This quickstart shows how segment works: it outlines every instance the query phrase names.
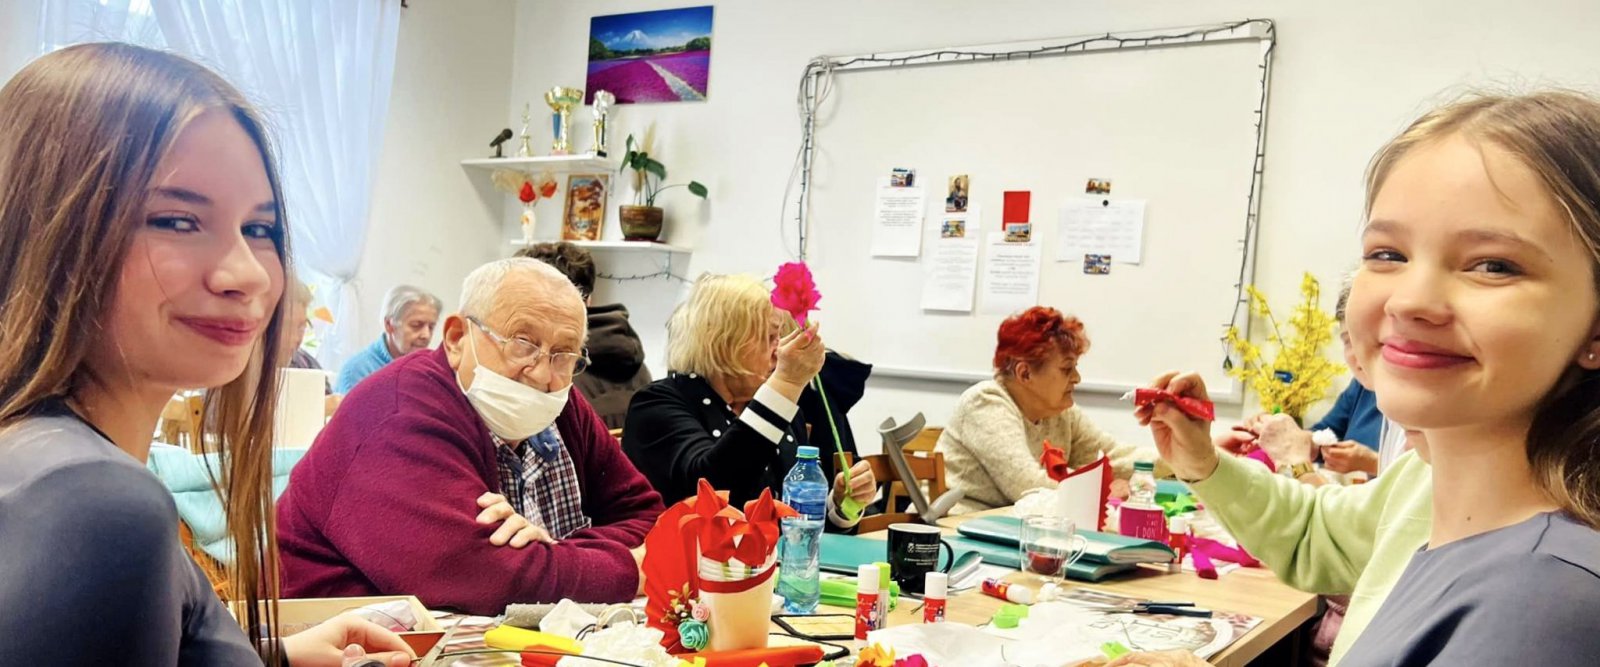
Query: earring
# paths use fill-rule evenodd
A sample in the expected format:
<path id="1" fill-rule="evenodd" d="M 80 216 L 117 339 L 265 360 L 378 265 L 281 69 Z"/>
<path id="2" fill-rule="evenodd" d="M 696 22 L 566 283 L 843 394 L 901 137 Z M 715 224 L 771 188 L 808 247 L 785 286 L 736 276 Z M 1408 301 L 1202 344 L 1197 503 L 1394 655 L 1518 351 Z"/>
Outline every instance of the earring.
<path id="1" fill-rule="evenodd" d="M 1591 352 L 1587 354 L 1587 360 L 1593 362 L 1596 358 L 1596 357 L 1595 353 Z"/>

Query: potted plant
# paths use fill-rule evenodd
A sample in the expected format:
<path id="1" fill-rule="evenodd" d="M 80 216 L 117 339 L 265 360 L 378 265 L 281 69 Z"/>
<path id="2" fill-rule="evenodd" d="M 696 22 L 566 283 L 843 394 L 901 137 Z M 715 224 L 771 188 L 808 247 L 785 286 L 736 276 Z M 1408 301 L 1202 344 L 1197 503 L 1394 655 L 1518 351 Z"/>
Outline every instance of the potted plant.
<path id="1" fill-rule="evenodd" d="M 629 135 L 626 141 L 626 149 L 621 168 L 633 170 L 633 184 L 635 204 L 619 206 L 619 219 L 625 240 L 657 241 L 660 236 L 663 222 L 663 210 L 655 205 L 656 198 L 664 191 L 683 186 L 696 196 L 704 199 L 707 195 L 707 187 L 696 181 L 671 185 L 661 184 L 666 177 L 666 170 L 663 164 L 649 155 L 644 146 L 636 148 L 634 136 Z"/>

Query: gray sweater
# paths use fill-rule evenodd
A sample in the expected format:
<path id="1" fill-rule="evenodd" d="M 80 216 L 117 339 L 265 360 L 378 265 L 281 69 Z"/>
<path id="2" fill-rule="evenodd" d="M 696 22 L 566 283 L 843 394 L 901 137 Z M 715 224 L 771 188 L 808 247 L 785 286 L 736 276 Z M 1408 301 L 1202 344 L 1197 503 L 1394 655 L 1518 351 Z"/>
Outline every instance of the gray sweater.
<path id="1" fill-rule="evenodd" d="M 1595 633 L 1595 619 L 1600 613 L 1600 534 L 1561 513 L 1543 513 L 1520 523 L 1456 541 L 1436 548 L 1418 550 L 1383 604 L 1340 663 L 1344 667 L 1372 667 L 1398 665 L 1600 665 L 1600 633 Z"/>
<path id="2" fill-rule="evenodd" d="M 1044 441 L 1064 450 L 1070 466 L 1076 468 L 1092 463 L 1103 453 L 1110 459 L 1114 473 L 1119 478 L 1128 478 L 1138 450 L 1135 446 L 1121 443 L 1088 420 L 1075 406 L 1058 415 L 1035 422 L 1028 421 L 1004 387 L 994 380 L 979 382 L 964 392 L 935 449 L 945 456 L 947 484 L 964 492 L 966 498 L 954 508 L 957 513 L 977 511 L 1012 505 L 1028 490 L 1056 487 L 1040 463 Z"/>
<path id="3" fill-rule="evenodd" d="M 58 403 L 0 431 L 0 610 L 0 665 L 262 665 L 261 659 L 179 542 L 177 513 L 172 497 L 152 473 Z"/>

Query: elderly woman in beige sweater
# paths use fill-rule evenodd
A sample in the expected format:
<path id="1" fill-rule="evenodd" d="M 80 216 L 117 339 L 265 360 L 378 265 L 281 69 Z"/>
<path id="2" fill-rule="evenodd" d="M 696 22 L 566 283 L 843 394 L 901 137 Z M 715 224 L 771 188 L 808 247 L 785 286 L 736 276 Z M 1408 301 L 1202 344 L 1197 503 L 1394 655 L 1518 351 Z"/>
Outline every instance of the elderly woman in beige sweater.
<path id="1" fill-rule="evenodd" d="M 1036 306 L 1006 319 L 1000 326 L 994 362 L 995 379 L 983 381 L 965 391 L 935 448 L 945 456 L 948 484 L 963 491 L 966 498 L 953 509 L 959 513 L 1009 506 L 1030 490 L 1057 486 L 1039 463 L 1045 441 L 1065 451 L 1069 466 L 1077 468 L 1094 462 L 1103 453 L 1109 458 L 1118 481 L 1113 485 L 1113 495 L 1123 495 L 1138 448 L 1119 442 L 1090 422 L 1074 404 L 1073 389 L 1081 380 L 1076 364 L 1089 345 L 1081 321 L 1048 307 Z"/>

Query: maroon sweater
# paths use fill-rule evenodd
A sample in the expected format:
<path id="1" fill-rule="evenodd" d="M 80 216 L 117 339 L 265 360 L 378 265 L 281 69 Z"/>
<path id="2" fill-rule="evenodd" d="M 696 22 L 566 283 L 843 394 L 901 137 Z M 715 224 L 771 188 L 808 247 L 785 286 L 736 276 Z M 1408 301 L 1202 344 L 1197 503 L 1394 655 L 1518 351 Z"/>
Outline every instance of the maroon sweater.
<path id="1" fill-rule="evenodd" d="M 478 525 L 476 499 L 485 492 L 502 493 L 492 436 L 461 391 L 443 349 L 404 356 L 363 381 L 349 394 L 293 473 L 277 507 L 283 598 L 413 594 L 429 607 L 459 609 L 473 614 L 498 615 L 508 603 L 574 601 L 615 603 L 633 600 L 640 580 L 630 548 L 639 546 L 663 508 L 661 499 L 625 455 L 584 398 L 575 390 L 556 423 L 579 477 L 584 512 L 595 526 L 572 534 L 554 546 L 536 542 L 520 549 L 493 546 L 488 540 L 498 525 Z"/>

